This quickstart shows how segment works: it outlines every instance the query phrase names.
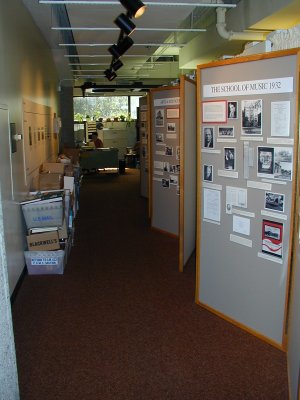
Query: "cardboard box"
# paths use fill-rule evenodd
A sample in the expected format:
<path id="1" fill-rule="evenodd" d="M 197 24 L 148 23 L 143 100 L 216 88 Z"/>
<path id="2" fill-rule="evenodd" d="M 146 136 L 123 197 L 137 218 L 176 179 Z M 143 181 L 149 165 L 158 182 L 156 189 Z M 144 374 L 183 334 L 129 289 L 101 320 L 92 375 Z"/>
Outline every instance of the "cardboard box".
<path id="1" fill-rule="evenodd" d="M 64 173 L 65 165 L 61 163 L 43 163 L 41 170 L 41 172 L 54 173 L 58 173 L 63 175 Z"/>
<path id="2" fill-rule="evenodd" d="M 58 227 L 62 226 L 63 220 L 63 200 L 46 203 L 40 202 L 30 203 L 22 205 L 22 209 L 26 224 L 27 229 L 33 228 L 46 227 Z"/>
<path id="3" fill-rule="evenodd" d="M 57 230 L 55 231 L 32 234 L 27 236 L 27 240 L 28 248 L 31 251 L 40 251 L 59 250 L 60 248 L 58 231 Z"/>
<path id="4" fill-rule="evenodd" d="M 41 191 L 44 190 L 58 190 L 63 188 L 63 175 L 60 173 L 40 173 L 39 176 L 39 188 Z"/>
<path id="5" fill-rule="evenodd" d="M 55 251 L 26 251 L 24 252 L 26 264 L 28 271 L 28 275 L 40 275 L 59 274 L 63 274 L 65 265 L 65 254 L 64 250 L 59 250 Z"/>

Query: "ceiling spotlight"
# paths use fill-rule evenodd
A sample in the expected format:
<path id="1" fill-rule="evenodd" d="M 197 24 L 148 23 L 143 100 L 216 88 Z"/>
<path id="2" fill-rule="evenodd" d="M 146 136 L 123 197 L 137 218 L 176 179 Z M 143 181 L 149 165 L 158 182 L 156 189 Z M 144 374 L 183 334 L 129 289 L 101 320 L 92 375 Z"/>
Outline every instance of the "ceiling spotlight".
<path id="1" fill-rule="evenodd" d="M 134 43 L 132 39 L 128 36 L 125 36 L 117 45 L 115 44 L 109 47 L 108 51 L 110 52 L 115 59 L 119 59 Z"/>
<path id="2" fill-rule="evenodd" d="M 114 22 L 126 35 L 130 35 L 135 29 L 136 28 L 135 24 L 131 21 L 129 17 L 128 17 L 123 13 L 116 18 Z"/>
<path id="3" fill-rule="evenodd" d="M 140 0 L 120 0 L 120 2 L 127 10 L 130 15 L 136 18 L 138 18 L 144 14 L 146 7 Z"/>
<path id="4" fill-rule="evenodd" d="M 109 69 L 107 69 L 104 73 L 107 79 L 110 81 L 114 80 L 117 76 L 117 74 L 113 71 Z"/>
<path id="5" fill-rule="evenodd" d="M 116 60 L 111 66 L 112 70 L 115 71 L 119 70 L 123 65 L 122 61 L 119 59 L 120 60 Z"/>

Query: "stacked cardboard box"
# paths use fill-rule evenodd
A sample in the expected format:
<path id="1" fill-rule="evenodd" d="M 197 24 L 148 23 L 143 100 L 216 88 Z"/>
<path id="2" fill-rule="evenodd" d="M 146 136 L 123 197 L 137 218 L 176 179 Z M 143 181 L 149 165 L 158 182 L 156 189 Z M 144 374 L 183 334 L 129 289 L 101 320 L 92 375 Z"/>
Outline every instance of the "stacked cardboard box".
<path id="1" fill-rule="evenodd" d="M 80 180 L 80 172 L 79 168 L 68 165 L 68 175 L 65 175 L 65 165 L 60 163 L 45 163 L 40 167 L 39 182 L 39 191 L 30 192 L 26 199 L 21 204 L 27 230 L 27 241 L 28 249 L 25 253 L 25 260 L 29 274 L 63 274 L 65 266 L 73 244 L 74 230 L 74 208 L 77 208 Z"/>

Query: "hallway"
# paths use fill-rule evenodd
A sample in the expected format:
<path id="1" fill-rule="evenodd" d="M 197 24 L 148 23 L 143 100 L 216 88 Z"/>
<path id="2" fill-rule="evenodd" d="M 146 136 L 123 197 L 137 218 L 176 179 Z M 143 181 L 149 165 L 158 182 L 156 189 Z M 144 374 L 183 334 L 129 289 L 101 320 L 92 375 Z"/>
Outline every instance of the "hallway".
<path id="1" fill-rule="evenodd" d="M 184 273 L 178 273 L 178 240 L 150 230 L 147 215 L 147 201 L 139 196 L 139 170 L 128 170 L 125 175 L 90 175 L 84 177 L 80 197 L 80 209 L 75 222 L 75 243 L 63 276 L 26 276 L 12 308 L 18 365 L 21 400 L 241 400 L 250 399 L 283 400 L 288 399 L 286 355 L 282 352 L 230 324 L 194 304 L 195 279 L 193 258 L 189 263 Z"/>

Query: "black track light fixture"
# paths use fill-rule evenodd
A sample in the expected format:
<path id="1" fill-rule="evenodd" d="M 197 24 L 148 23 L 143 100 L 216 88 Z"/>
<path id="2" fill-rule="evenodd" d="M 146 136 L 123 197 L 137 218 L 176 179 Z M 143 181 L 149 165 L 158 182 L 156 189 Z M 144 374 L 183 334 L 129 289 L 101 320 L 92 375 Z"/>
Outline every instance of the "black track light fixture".
<path id="1" fill-rule="evenodd" d="M 110 81 L 114 80 L 117 76 L 117 74 L 113 71 L 110 69 L 106 69 L 104 73 L 107 79 Z"/>
<path id="2" fill-rule="evenodd" d="M 123 6 L 128 11 L 129 15 L 135 18 L 140 18 L 138 17 L 142 16 L 145 11 L 146 7 L 140 0 L 120 0 L 120 2 Z"/>
<path id="3" fill-rule="evenodd" d="M 117 45 L 115 44 L 109 47 L 108 50 L 115 59 L 119 59 L 134 43 L 132 39 L 128 36 L 126 36 L 121 40 L 119 41 Z"/>
<path id="4" fill-rule="evenodd" d="M 122 13 L 115 19 L 114 23 L 127 35 L 129 35 L 134 31 L 136 27 L 134 23 L 132 22 L 130 18 L 123 13 Z"/>
<path id="5" fill-rule="evenodd" d="M 114 71 L 116 71 L 120 69 L 123 65 L 122 61 L 119 59 L 117 60 L 116 61 L 112 63 L 111 68 Z"/>

